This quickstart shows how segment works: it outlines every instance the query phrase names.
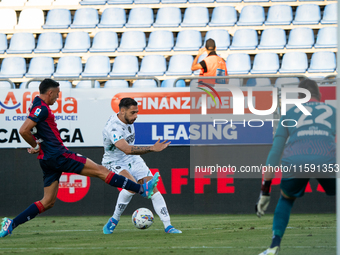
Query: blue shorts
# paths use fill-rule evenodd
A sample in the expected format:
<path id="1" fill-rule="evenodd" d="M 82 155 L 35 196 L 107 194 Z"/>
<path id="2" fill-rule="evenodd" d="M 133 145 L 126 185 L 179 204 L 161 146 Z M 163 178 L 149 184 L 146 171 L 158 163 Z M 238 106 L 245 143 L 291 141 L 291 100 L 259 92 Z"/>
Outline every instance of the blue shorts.
<path id="1" fill-rule="evenodd" d="M 301 197 L 304 195 L 305 189 L 308 183 L 309 179 L 310 178 L 283 178 L 281 181 L 280 187 L 284 194 L 290 197 Z M 319 178 L 318 181 L 325 191 L 327 195 L 332 196 L 334 196 L 336 192 L 336 178 Z"/>
<path id="2" fill-rule="evenodd" d="M 44 187 L 50 186 L 54 181 L 58 181 L 63 172 L 75 173 L 80 174 L 86 162 L 86 157 L 80 155 L 70 151 L 68 151 L 54 159 L 50 159 L 46 160 L 40 159 L 39 162 L 43 172 Z"/>

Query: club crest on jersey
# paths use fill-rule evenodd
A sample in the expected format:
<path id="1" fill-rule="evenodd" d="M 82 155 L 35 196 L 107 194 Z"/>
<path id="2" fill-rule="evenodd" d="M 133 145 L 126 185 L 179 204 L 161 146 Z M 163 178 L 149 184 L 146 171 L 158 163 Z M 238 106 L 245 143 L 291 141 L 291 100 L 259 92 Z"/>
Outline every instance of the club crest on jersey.
<path id="1" fill-rule="evenodd" d="M 38 107 L 34 113 L 34 116 L 37 117 L 38 117 L 41 111 L 40 107 L 39 109 Z"/>

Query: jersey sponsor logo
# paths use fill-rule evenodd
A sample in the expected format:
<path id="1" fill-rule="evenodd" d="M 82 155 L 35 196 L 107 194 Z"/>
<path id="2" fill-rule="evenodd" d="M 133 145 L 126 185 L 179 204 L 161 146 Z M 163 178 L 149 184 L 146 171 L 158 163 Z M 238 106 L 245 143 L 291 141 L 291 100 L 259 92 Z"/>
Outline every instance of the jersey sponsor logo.
<path id="1" fill-rule="evenodd" d="M 38 117 L 41 111 L 41 108 L 37 108 L 35 112 L 34 111 L 34 116 L 37 117 Z"/>
<path id="2" fill-rule="evenodd" d="M 57 196 L 57 198 L 64 202 L 72 203 L 75 202 L 82 200 L 87 194 L 89 190 L 90 186 L 90 178 L 88 177 L 72 173 L 63 173 L 59 181 L 59 190 Z"/>
<path id="3" fill-rule="evenodd" d="M 135 138 L 135 134 L 133 134 L 129 136 L 126 138 L 127 143 L 130 144 L 134 142 Z"/>
<path id="4" fill-rule="evenodd" d="M 129 125 L 128 130 L 131 134 L 132 131 L 130 126 Z"/>

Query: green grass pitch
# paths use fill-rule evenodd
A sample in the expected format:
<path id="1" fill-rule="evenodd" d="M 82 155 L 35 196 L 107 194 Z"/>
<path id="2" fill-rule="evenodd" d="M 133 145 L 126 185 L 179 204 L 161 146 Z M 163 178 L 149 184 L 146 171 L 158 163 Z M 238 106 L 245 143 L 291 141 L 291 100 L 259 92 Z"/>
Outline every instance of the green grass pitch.
<path id="1" fill-rule="evenodd" d="M 184 234 L 176 235 L 165 234 L 159 218 L 155 215 L 155 223 L 148 230 L 139 230 L 134 227 L 129 216 L 123 216 L 113 234 L 104 236 L 101 229 L 109 217 L 96 216 L 62 217 L 42 216 L 30 221 L 14 230 L 12 236 L 5 237 L 0 239 L 0 254 L 49 254 L 53 255 L 70 254 L 212 254 L 257 255 L 269 246 L 271 239 L 271 227 L 273 215 L 266 215 L 259 220 L 255 215 L 229 215 L 173 215 L 171 219 L 174 226 L 182 230 Z M 336 254 L 336 214 L 293 214 L 282 242 L 280 254 L 295 255 L 303 254 L 314 255 Z"/>

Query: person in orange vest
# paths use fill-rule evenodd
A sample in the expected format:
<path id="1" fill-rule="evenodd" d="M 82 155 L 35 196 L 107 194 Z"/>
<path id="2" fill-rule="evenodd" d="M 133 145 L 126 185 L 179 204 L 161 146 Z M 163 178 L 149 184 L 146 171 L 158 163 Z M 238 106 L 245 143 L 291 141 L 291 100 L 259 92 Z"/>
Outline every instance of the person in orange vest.
<path id="1" fill-rule="evenodd" d="M 199 51 L 192 64 L 191 70 L 193 71 L 201 69 L 200 70 L 200 76 L 226 76 L 228 75 L 227 70 L 226 63 L 223 58 L 219 57 L 216 53 L 216 48 L 215 41 L 211 38 L 206 41 L 205 47 L 201 48 Z M 201 82 L 212 84 L 225 84 L 228 82 L 224 79 L 216 79 L 212 80 L 208 79 L 202 79 Z M 200 56 L 206 52 L 208 56 L 201 61 L 202 62 L 197 63 Z"/>

